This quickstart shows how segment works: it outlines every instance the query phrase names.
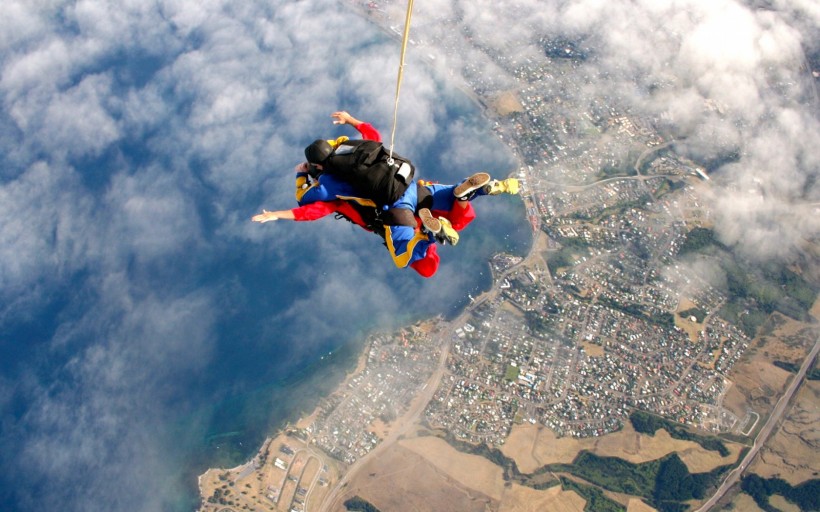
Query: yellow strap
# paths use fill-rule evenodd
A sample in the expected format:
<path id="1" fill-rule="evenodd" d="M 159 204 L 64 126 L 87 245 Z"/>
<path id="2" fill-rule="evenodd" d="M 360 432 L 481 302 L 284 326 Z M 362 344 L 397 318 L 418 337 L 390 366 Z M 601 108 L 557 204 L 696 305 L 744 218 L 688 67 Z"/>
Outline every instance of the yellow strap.
<path id="1" fill-rule="evenodd" d="M 333 149 L 337 148 L 340 144 L 349 140 L 349 137 L 345 136 L 341 136 L 336 139 L 328 140 L 327 139 L 328 144 L 330 144 Z"/>
<path id="2" fill-rule="evenodd" d="M 400 63 L 398 73 L 395 96 L 393 123 L 390 142 L 390 150 L 389 155 L 392 159 L 394 141 L 396 130 L 399 95 L 403 74 L 407 44 L 409 40 L 409 34 L 413 3 L 413 0 L 408 0 L 405 24 L 401 49 Z"/>
<path id="3" fill-rule="evenodd" d="M 364 206 L 376 208 L 377 206 L 375 202 L 369 199 L 361 198 L 353 196 L 347 196 L 337 195 L 336 198 L 342 200 L 356 203 L 362 206 Z"/>
<path id="4" fill-rule="evenodd" d="M 297 202 L 300 202 L 307 191 L 316 186 L 318 182 L 311 183 L 306 176 L 296 176 L 296 187 L 295 194 Z"/>

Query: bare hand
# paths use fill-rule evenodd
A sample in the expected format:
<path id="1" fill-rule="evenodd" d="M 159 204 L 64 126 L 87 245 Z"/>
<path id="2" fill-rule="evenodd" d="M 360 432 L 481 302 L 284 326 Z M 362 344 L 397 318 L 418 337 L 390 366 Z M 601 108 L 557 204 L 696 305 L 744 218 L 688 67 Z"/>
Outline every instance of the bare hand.
<path id="1" fill-rule="evenodd" d="M 252 221 L 262 223 L 278 220 L 278 216 L 273 212 L 268 211 L 263 209 L 262 213 L 256 215 L 252 217 Z"/>
<path id="2" fill-rule="evenodd" d="M 338 111 L 331 114 L 331 117 L 334 118 L 334 124 L 351 124 L 355 126 L 356 119 L 351 116 L 347 111 Z"/>

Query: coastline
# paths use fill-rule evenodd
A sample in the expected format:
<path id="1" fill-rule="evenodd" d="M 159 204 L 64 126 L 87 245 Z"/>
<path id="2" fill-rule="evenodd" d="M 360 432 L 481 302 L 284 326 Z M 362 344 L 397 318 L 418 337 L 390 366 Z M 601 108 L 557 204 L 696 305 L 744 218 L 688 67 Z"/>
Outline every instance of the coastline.
<path id="1" fill-rule="evenodd" d="M 333 500 L 326 500 L 329 496 L 344 487 L 366 460 L 373 460 L 372 453 L 351 464 L 345 464 L 314 446 L 316 440 L 312 437 L 312 429 L 327 400 L 344 394 L 354 380 L 363 376 L 367 370 L 375 333 L 366 336 L 356 360 L 356 364 L 331 392 L 323 396 L 310 414 L 303 414 L 293 422 L 289 421 L 274 434 L 265 438 L 256 454 L 247 461 L 232 468 L 210 468 L 197 479 L 200 501 L 199 512 L 221 511 L 225 504 L 219 502 L 219 489 L 225 491 L 232 488 L 253 486 L 253 474 L 256 481 L 265 483 L 254 498 L 259 504 L 264 502 L 274 510 L 291 510 L 277 508 L 280 498 L 289 496 L 293 499 L 300 487 L 295 482 L 292 489 L 286 489 L 293 468 L 306 466 L 309 460 L 318 460 L 322 467 L 311 479 L 310 502 L 325 505 L 319 510 L 332 510 Z M 495 258 L 510 253 L 499 253 L 486 261 L 489 282 L 487 288 L 446 315 L 417 320 L 412 327 L 399 327 L 398 330 L 415 329 L 429 333 L 452 333 L 468 316 L 472 308 L 492 298 L 499 291 L 495 284 L 510 268 L 498 274 L 491 264 Z M 446 359 L 449 342 L 443 342 L 444 348 L 438 357 L 438 375 L 433 375 L 413 398 L 406 412 L 393 422 L 381 426 L 382 440 L 373 452 L 381 451 L 402 438 L 414 426 L 438 385 Z M 518 260 L 512 267 L 517 267 L 538 256 L 538 235 L 532 237 L 523 256 L 512 255 Z M 294 456 L 284 467 L 277 464 L 287 458 L 283 454 Z M 299 460 L 300 454 L 307 459 Z M 301 472 L 298 481 L 303 481 Z"/>
<path id="2" fill-rule="evenodd" d="M 351 388 L 353 381 L 360 378 L 366 373 L 372 349 L 379 333 L 369 335 L 357 358 L 356 365 L 332 391 L 321 399 L 314 410 L 285 425 L 274 434 L 265 438 L 256 454 L 247 461 L 232 468 L 210 468 L 197 478 L 200 502 L 198 510 L 202 512 L 220 510 L 231 504 L 224 499 L 232 489 L 244 489 L 239 492 L 247 496 L 246 500 L 269 506 L 274 510 L 289 510 L 276 507 L 282 497 L 286 497 L 288 503 L 298 498 L 300 490 L 304 490 L 305 470 L 310 462 L 318 463 L 316 470 L 309 477 L 311 503 L 324 503 L 326 495 L 356 467 L 360 467 L 359 461 L 347 464 L 332 457 L 316 445 L 315 426 L 328 400 L 344 396 L 345 390 Z M 451 323 L 440 316 L 418 321 L 408 329 L 426 333 L 438 332 Z M 404 421 L 406 414 L 397 420 L 383 425 L 383 435 L 397 438 L 400 434 L 396 431 L 403 431 L 413 425 L 416 421 Z M 417 417 L 429 400 L 422 400 L 416 395 L 410 408 Z M 425 386 L 421 389 L 431 395 L 437 386 Z M 446 357 L 446 352 L 438 356 L 442 365 Z M 468 310 L 465 306 L 457 318 Z M 407 327 L 401 327 L 400 332 L 404 333 Z M 255 486 L 257 492 L 250 492 Z"/>
<path id="3" fill-rule="evenodd" d="M 210 468 L 198 476 L 197 481 L 200 501 L 197 510 L 207 510 L 208 497 L 213 497 L 220 484 L 232 477 L 235 482 L 248 476 L 253 472 L 264 468 L 264 463 L 272 447 L 287 443 L 294 444 L 302 444 L 299 449 L 309 449 L 307 443 L 301 442 L 294 443 L 294 438 L 289 434 L 295 431 L 301 431 L 309 427 L 315 420 L 322 408 L 321 400 L 309 414 L 303 414 L 292 423 L 288 422 L 275 433 L 265 438 L 256 454 L 247 461 L 232 468 Z M 362 349 L 357 358 L 356 365 L 352 371 L 346 373 L 345 377 L 327 397 L 332 396 L 349 385 L 350 381 L 360 375 L 366 369 L 370 343 L 364 343 Z"/>

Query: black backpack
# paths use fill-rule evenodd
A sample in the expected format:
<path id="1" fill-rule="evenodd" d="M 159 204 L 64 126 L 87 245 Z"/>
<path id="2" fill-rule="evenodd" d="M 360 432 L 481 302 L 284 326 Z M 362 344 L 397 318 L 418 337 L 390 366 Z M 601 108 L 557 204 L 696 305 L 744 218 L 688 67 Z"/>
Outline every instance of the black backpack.
<path id="1" fill-rule="evenodd" d="M 330 156 L 322 163 L 323 173 L 332 174 L 353 186 L 361 197 L 373 200 L 380 207 L 392 204 L 402 195 L 413 181 L 415 168 L 410 161 L 394 153 L 391 158 L 388 150 L 379 142 L 367 140 L 348 140 L 338 145 Z"/>

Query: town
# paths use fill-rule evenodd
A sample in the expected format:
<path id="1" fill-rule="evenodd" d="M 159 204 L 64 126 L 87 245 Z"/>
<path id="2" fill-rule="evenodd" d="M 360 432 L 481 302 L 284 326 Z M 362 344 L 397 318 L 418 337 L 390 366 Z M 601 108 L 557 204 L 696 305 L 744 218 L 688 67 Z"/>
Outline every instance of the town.
<path id="1" fill-rule="evenodd" d="M 307 433 L 317 446 L 350 465 L 380 442 L 379 431 L 401 412 L 435 369 L 440 351 L 449 351 L 444 377 L 423 415 L 429 427 L 443 429 L 464 440 L 500 446 L 515 422 L 541 423 L 559 434 L 579 437 L 598 436 L 620 429 L 633 407 L 714 432 L 742 432 L 746 422 L 720 407 L 726 389 L 725 376 L 750 342 L 747 335 L 718 315 L 727 298 L 677 255 L 688 231 L 712 222 L 697 190 L 710 180 L 700 165 L 673 152 L 661 119 L 643 118 L 626 113 L 615 98 L 576 96 L 577 60 L 584 57 L 581 48 L 545 41 L 545 53 L 560 56 L 541 63 L 514 61 L 475 42 L 474 50 L 484 56 L 483 66 L 498 66 L 498 73 L 465 73 L 466 85 L 490 111 L 490 98 L 515 98 L 512 109 L 492 114 L 497 134 L 515 149 L 522 163 L 516 173 L 534 232 L 546 240 L 545 254 L 527 260 L 500 254 L 492 263 L 496 288 L 468 308 L 468 321 L 434 337 L 416 331 L 372 337 L 367 368 L 342 394 L 326 401 L 321 416 Z M 417 27 L 412 44 L 421 46 L 434 41 L 437 52 L 464 47 L 463 35 L 441 30 L 445 22 Z M 384 25 L 386 6 L 371 2 L 354 2 L 354 6 Z"/>
<path id="2" fill-rule="evenodd" d="M 715 220 L 702 192 L 711 185 L 706 167 L 675 151 L 674 135 L 664 118 L 633 113 L 617 93 L 596 97 L 586 85 L 597 78 L 581 70 L 587 51 L 574 42 L 544 39 L 542 59 L 515 59 L 461 31 L 448 30 L 459 21 L 421 19 L 410 42 L 434 67 L 443 55 L 470 52 L 464 68 L 450 76 L 485 110 L 498 137 L 513 150 L 519 165 L 510 174 L 519 179 L 528 223 L 533 229 L 534 246 L 527 257 L 499 254 L 490 262 L 494 287 L 474 300 L 455 322 L 437 319 L 368 338 L 365 365 L 346 385 L 324 400 L 309 425 L 288 429 L 288 435 L 349 467 L 371 453 L 394 431 L 423 391 L 432 393 L 417 419 L 426 429 L 491 448 L 503 445 L 515 424 L 541 424 L 559 436 L 598 437 L 622 429 L 632 411 L 645 411 L 703 431 L 748 436 L 761 416 L 751 409 L 741 418 L 721 405 L 728 388 L 728 374 L 750 344 L 752 333 L 723 314 L 733 298 L 686 254 L 690 233 L 709 230 Z M 344 2 L 395 36 L 399 35 L 393 3 L 355 0 Z M 272 503 L 278 501 L 296 454 L 279 451 Z M 314 469 L 308 483 L 292 482 L 294 490 L 326 484 L 327 479 Z M 286 510 L 304 511 L 304 494 L 289 493 Z M 704 104 L 703 109 L 719 109 L 720 105 Z"/>

